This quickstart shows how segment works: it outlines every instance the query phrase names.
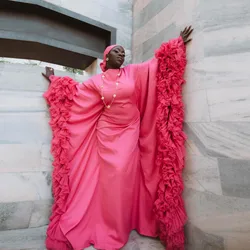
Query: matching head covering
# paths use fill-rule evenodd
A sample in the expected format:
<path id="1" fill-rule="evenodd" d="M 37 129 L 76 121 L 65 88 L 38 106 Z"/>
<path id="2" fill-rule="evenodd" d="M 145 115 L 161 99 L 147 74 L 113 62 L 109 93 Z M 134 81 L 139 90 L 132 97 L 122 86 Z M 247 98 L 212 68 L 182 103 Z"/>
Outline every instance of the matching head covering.
<path id="1" fill-rule="evenodd" d="M 106 62 L 107 56 L 112 49 L 118 45 L 111 45 L 107 47 L 104 52 L 103 60 L 100 64 L 100 66 L 103 72 L 107 71 L 106 70 L 106 64 L 107 60 Z"/>

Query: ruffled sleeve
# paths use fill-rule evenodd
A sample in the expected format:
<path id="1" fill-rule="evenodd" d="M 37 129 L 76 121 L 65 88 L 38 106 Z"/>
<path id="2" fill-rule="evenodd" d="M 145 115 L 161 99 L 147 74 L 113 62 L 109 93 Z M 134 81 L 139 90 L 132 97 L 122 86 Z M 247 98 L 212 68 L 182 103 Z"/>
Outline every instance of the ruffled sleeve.
<path id="1" fill-rule="evenodd" d="M 54 200 L 50 222 L 47 233 L 46 245 L 47 249 L 55 249 L 66 250 L 71 249 L 71 247 L 61 230 L 59 223 L 61 217 L 65 212 L 67 208 L 67 203 L 70 202 L 70 195 L 69 184 L 71 181 L 71 189 L 74 185 L 78 185 L 76 181 L 72 182 L 71 179 L 74 178 L 74 172 L 78 169 L 72 169 L 70 165 L 72 160 L 82 144 L 86 144 L 90 140 L 91 136 L 94 138 L 96 122 L 101 113 L 102 107 L 99 96 L 91 79 L 81 84 L 78 83 L 69 77 L 61 77 L 53 76 L 50 77 L 51 83 L 48 90 L 44 93 L 44 97 L 49 106 L 50 118 L 51 116 L 50 123 L 53 135 L 51 145 L 51 152 L 54 158 L 53 165 L 52 185 Z"/>
<path id="2" fill-rule="evenodd" d="M 161 45 L 161 46 L 156 52 L 154 58 L 142 64 L 137 65 L 138 105 L 141 115 L 140 150 L 141 148 L 141 161 L 142 169 L 150 181 L 151 176 L 159 174 L 157 189 L 153 210 L 156 217 L 159 229 L 159 235 L 162 241 L 166 243 L 168 250 L 184 249 L 184 225 L 186 221 L 186 214 L 182 197 L 183 188 L 182 171 L 184 167 L 184 156 L 185 154 L 184 145 L 186 137 L 183 131 L 184 113 L 184 107 L 182 99 L 182 84 L 185 82 L 183 77 L 186 64 L 186 55 L 185 46 L 181 37 L 179 37 Z M 148 181 L 148 185 L 153 192 L 154 182 L 153 184 Z"/>

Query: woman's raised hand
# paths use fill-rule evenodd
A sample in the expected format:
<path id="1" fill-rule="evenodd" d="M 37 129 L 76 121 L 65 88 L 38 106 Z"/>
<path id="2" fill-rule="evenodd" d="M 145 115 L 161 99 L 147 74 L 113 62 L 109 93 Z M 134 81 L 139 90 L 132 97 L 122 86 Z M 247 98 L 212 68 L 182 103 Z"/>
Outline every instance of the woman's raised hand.
<path id="1" fill-rule="evenodd" d="M 185 45 L 191 41 L 192 39 L 191 40 L 190 36 L 193 31 L 192 26 L 188 26 L 190 27 L 186 27 L 183 31 L 180 32 L 180 36 L 181 36 Z"/>
<path id="2" fill-rule="evenodd" d="M 49 80 L 50 76 L 54 75 L 54 69 L 50 67 L 45 67 L 45 73 L 42 73 L 42 74 L 46 80 L 48 80 L 50 83 L 50 78 Z"/>

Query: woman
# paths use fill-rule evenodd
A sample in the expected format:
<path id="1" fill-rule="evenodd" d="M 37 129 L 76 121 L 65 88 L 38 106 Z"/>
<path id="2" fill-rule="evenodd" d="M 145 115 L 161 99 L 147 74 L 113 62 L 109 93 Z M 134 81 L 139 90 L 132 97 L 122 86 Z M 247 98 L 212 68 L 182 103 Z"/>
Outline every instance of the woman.
<path id="1" fill-rule="evenodd" d="M 46 247 L 52 250 L 84 249 L 92 244 L 98 249 L 109 250 L 116 250 L 121 248 L 126 244 L 131 230 L 136 230 L 142 235 L 154 237 L 159 236 L 168 249 L 184 249 L 184 237 L 183 228 L 186 218 L 183 202 L 181 197 L 183 186 L 181 175 L 184 164 L 184 146 L 185 136 L 182 131 L 183 113 L 183 107 L 181 97 L 181 86 L 184 82 L 183 77 L 186 62 L 185 53 L 185 45 L 190 41 L 189 37 L 193 30 L 189 27 L 184 29 L 179 38 L 163 44 L 155 54 L 155 58 L 145 63 L 127 66 L 121 69 L 125 56 L 124 49 L 120 46 L 109 46 L 104 53 L 104 59 L 101 65 L 103 73 L 93 77 L 82 84 L 78 84 L 68 77 L 55 77 L 52 68 L 46 68 L 46 74 L 42 74 L 51 82 L 49 89 L 44 95 L 50 107 L 51 120 L 50 124 L 53 132 L 52 147 L 52 153 L 54 157 L 53 185 L 54 203 L 47 234 Z"/>

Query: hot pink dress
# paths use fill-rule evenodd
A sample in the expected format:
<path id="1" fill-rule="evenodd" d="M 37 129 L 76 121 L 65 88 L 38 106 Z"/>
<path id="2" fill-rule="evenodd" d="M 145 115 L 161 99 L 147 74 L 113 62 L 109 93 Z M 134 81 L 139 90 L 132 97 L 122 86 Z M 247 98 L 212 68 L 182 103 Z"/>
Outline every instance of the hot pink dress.
<path id="1" fill-rule="evenodd" d="M 163 45 L 155 58 L 143 64 L 129 65 L 121 69 L 117 90 L 115 84 L 119 70 L 108 69 L 103 80 L 100 74 L 95 76 L 80 85 L 67 77 L 62 78 L 53 76 L 50 88 L 44 95 L 50 105 L 51 125 L 53 131 L 52 148 L 52 153 L 54 157 L 53 190 L 55 200 L 50 224 L 48 228 L 46 245 L 48 249 L 54 250 L 83 249 L 93 244 L 97 249 L 110 250 L 116 250 L 122 248 L 127 241 L 131 230 L 136 230 L 143 235 L 155 237 L 159 235 L 168 245 L 169 249 L 182 249 L 184 241 L 183 228 L 186 218 L 181 194 L 183 187 L 181 176 L 184 155 L 183 148 L 185 137 L 182 132 L 183 110 L 181 99 L 181 87 L 185 65 L 185 48 L 180 38 Z M 166 145 L 171 128 L 167 129 L 166 124 L 170 124 L 175 115 L 169 112 L 169 105 L 177 111 L 176 130 L 177 143 L 173 140 Z M 166 54 L 171 52 L 174 57 L 173 71 L 160 70 L 166 63 Z M 168 99 L 164 100 L 160 89 L 166 84 L 176 82 L 176 89 L 165 91 Z M 109 109 L 105 108 L 101 98 L 101 85 L 104 85 L 103 94 L 107 103 L 112 102 L 112 96 L 116 93 L 115 100 Z M 170 166 L 168 178 L 166 178 L 167 165 L 171 158 L 171 151 L 174 147 L 177 152 Z M 175 70 L 181 71 L 174 75 L 170 75 L 171 81 L 165 83 L 164 75 L 175 74 Z M 164 157 L 161 148 L 165 145 L 169 156 Z M 164 113 L 168 116 L 174 116 L 170 120 L 166 120 Z M 168 181 L 173 182 L 170 187 Z"/>

